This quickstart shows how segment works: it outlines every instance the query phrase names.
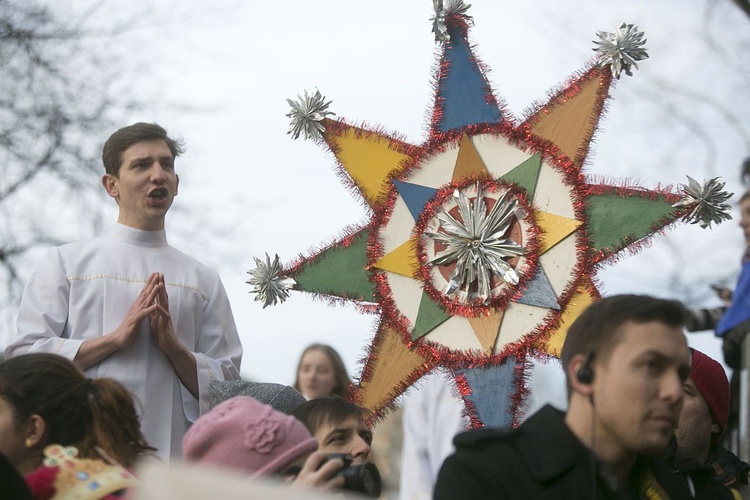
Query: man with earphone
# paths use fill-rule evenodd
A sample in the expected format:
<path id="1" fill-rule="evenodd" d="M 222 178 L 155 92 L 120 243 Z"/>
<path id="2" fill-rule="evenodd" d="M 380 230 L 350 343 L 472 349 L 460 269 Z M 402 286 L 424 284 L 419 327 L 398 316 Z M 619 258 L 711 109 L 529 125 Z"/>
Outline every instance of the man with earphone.
<path id="1" fill-rule="evenodd" d="M 568 410 L 563 412 L 547 405 L 515 429 L 480 429 L 460 434 L 455 440 L 457 451 L 445 461 L 438 478 L 434 499 L 548 499 L 625 498 L 629 499 L 692 498 L 686 481 L 657 459 L 667 448 L 674 433 L 683 401 L 683 385 L 690 372 L 690 357 L 683 329 L 683 309 L 678 302 L 639 295 L 616 295 L 596 301 L 569 326 L 561 355 L 568 391 Z"/>

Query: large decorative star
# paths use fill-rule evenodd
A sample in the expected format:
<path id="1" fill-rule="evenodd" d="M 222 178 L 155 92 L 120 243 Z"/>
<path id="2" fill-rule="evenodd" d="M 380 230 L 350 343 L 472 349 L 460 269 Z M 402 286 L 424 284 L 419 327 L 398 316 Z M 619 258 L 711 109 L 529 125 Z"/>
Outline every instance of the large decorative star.
<path id="1" fill-rule="evenodd" d="M 436 13 L 433 29 L 443 48 L 437 71 L 429 138 L 421 145 L 410 144 L 387 134 L 326 117 L 328 104 L 319 93 L 301 100 L 290 114 L 295 135 L 303 131 L 334 153 L 346 180 L 372 209 L 371 221 L 325 249 L 282 268 L 262 290 L 264 302 L 271 303 L 280 282 L 298 290 L 373 307 L 380 315 L 379 326 L 351 398 L 381 417 L 408 386 L 438 365 L 446 366 L 456 378 L 474 426 L 515 424 L 526 390 L 524 379 L 530 359 L 558 356 L 568 325 L 599 295 L 593 280 L 597 267 L 626 249 L 636 249 L 644 240 L 679 219 L 695 213 L 695 200 L 709 197 L 693 193 L 692 198 L 665 190 L 593 182 L 581 172 L 613 79 L 613 67 L 628 70 L 646 56 L 641 34 L 631 25 L 620 26 L 623 36 L 601 34 L 600 64 L 593 64 L 517 122 L 495 97 L 468 40 L 469 19 L 463 2 L 450 8 Z"/>

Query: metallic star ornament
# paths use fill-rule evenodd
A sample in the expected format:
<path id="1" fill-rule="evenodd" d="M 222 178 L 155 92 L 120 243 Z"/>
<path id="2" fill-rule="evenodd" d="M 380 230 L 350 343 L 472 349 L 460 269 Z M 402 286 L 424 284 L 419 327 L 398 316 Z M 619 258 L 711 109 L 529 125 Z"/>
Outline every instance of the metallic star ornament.
<path id="1" fill-rule="evenodd" d="M 369 208 L 366 223 L 347 228 L 335 240 L 280 268 L 268 258 L 253 283 L 265 305 L 284 299 L 290 288 L 332 303 L 348 303 L 378 317 L 376 330 L 361 365 L 360 375 L 349 396 L 355 403 L 371 411 L 374 419 L 384 416 L 408 387 L 438 366 L 452 373 L 467 404 L 472 426 L 517 424 L 528 389 L 525 385 L 531 361 L 559 356 L 570 325 L 599 295 L 595 276 L 602 265 L 615 262 L 618 254 L 636 250 L 656 233 L 689 215 L 716 222 L 723 219 L 721 190 L 716 182 L 702 188 L 689 185 L 682 193 L 636 186 L 628 179 L 618 182 L 590 176 L 585 172 L 591 145 L 615 79 L 646 57 L 642 32 L 625 23 L 613 34 L 600 33 L 600 64 L 589 64 L 519 118 L 512 115 L 494 92 L 468 35 L 473 24 L 462 2 L 437 3 L 433 29 L 441 45 L 433 79 L 433 100 L 426 138 L 416 144 L 382 129 L 325 117 L 328 102 L 314 95 L 316 105 L 296 105 L 294 132 L 311 137 L 335 157 L 339 174 L 347 187 Z M 311 210 L 320 193 L 308 191 L 298 210 Z"/>
<path id="2" fill-rule="evenodd" d="M 466 13 L 471 6 L 470 4 L 464 4 L 463 0 L 447 0 L 444 7 L 444 0 L 433 0 L 433 6 L 435 13 L 430 19 L 433 23 L 432 31 L 435 36 L 435 41 L 450 41 L 450 34 L 448 33 L 447 20 L 452 16 L 458 15 L 468 17 Z"/>
<path id="3" fill-rule="evenodd" d="M 296 284 L 294 279 L 284 276 L 280 274 L 281 268 L 279 261 L 279 256 L 276 254 L 272 263 L 269 256 L 266 252 L 265 257 L 265 262 L 258 258 L 254 258 L 256 268 L 247 272 L 252 277 L 245 282 L 251 285 L 251 293 L 256 294 L 255 301 L 261 301 L 264 308 L 270 305 L 276 305 L 277 303 L 283 303 L 289 296 L 289 292 Z"/>
<path id="4" fill-rule="evenodd" d="M 486 303 L 491 297 L 491 279 L 493 275 L 513 285 L 517 285 L 520 277 L 506 259 L 526 254 L 526 249 L 514 241 L 505 237 L 513 220 L 517 218 L 518 206 L 516 199 L 505 203 L 506 192 L 504 192 L 488 213 L 482 188 L 477 184 L 477 195 L 472 200 L 465 192 L 457 190 L 453 195 L 457 200 L 460 218 L 454 218 L 448 211 L 443 211 L 437 216 L 441 224 L 440 228 L 441 232 L 424 232 L 425 236 L 445 245 L 446 249 L 437 253 L 428 263 L 436 265 L 456 264 L 444 292 L 448 295 L 453 295 L 460 289 L 466 289 L 472 299 L 477 297 Z"/>
<path id="5" fill-rule="evenodd" d="M 684 216 L 691 224 L 699 224 L 703 228 L 710 228 L 712 223 L 718 224 L 731 218 L 731 206 L 725 202 L 735 194 L 723 190 L 725 183 L 721 177 L 709 179 L 702 187 L 694 178 L 687 176 L 688 184 L 679 184 L 683 192 L 683 198 L 672 206 L 676 208 L 686 208 L 689 212 Z"/>
<path id="6" fill-rule="evenodd" d="M 598 46 L 592 50 L 602 54 L 598 63 L 600 67 L 610 66 L 613 76 L 618 79 L 623 69 L 628 76 L 632 76 L 631 66 L 638 69 L 637 61 L 648 58 L 647 51 L 644 47 L 646 40 L 643 32 L 638 31 L 637 26 L 623 22 L 618 29 L 611 33 L 602 31 L 596 33 L 600 40 L 593 42 Z"/>
<path id="7" fill-rule="evenodd" d="M 301 134 L 306 139 L 319 139 L 326 128 L 321 123 L 324 118 L 335 114 L 327 110 L 332 101 L 326 101 L 318 89 L 313 95 L 309 95 L 307 91 L 304 92 L 304 96 L 299 96 L 297 101 L 286 99 L 292 109 L 286 116 L 291 118 L 290 128 L 287 133 L 292 135 L 292 139 L 298 139 Z"/>

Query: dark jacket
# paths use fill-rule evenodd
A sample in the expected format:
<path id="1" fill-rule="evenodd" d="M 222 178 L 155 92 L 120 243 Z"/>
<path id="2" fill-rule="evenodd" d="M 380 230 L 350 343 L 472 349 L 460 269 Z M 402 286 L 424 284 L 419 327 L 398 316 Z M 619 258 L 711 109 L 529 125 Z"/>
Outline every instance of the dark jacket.
<path id="1" fill-rule="evenodd" d="M 741 464 L 747 465 L 732 454 L 722 448 L 717 449 L 720 453 L 722 463 L 726 464 L 726 470 L 722 469 L 718 462 L 719 458 L 714 454 L 704 463 L 700 463 L 694 460 L 690 459 L 679 462 L 676 459 L 677 446 L 676 439 L 673 439 L 667 452 L 662 460 L 676 473 L 690 479 L 691 486 L 695 493 L 694 497 L 698 500 L 704 499 L 711 500 L 719 500 L 724 499 L 731 500 L 735 497 L 729 487 L 738 489 L 740 482 Z M 747 473 L 747 469 L 745 469 L 745 480 Z M 732 462 L 733 466 L 727 465 Z M 731 460 L 731 456 L 736 460 Z"/>
<path id="2" fill-rule="evenodd" d="M 692 487 L 695 492 L 695 499 L 700 500 L 704 499 L 709 500 L 732 500 L 735 498 L 730 489 L 718 481 L 715 477 L 714 470 L 710 464 L 700 464 L 696 462 L 685 462 L 675 467 L 675 473 L 688 477 L 692 483 Z"/>
<path id="3" fill-rule="evenodd" d="M 750 464 L 741 460 L 734 454 L 722 447 L 717 445 L 708 457 L 707 463 L 712 469 L 714 479 L 728 487 L 738 489 L 748 485 L 748 475 L 750 472 Z"/>
<path id="4" fill-rule="evenodd" d="M 454 441 L 457 451 L 446 459 L 440 471 L 435 490 L 435 500 L 480 499 L 621 499 L 662 498 L 691 499 L 686 479 L 676 475 L 662 462 L 639 458 L 631 475 L 630 484 L 625 489 L 613 491 L 601 475 L 598 461 L 570 430 L 564 422 L 564 413 L 546 405 L 516 429 L 481 429 L 460 434 Z"/>
<path id="5" fill-rule="evenodd" d="M 32 496 L 31 492 L 24 481 L 24 479 L 9 461 L 0 453 L 0 500 L 31 500 Z"/>

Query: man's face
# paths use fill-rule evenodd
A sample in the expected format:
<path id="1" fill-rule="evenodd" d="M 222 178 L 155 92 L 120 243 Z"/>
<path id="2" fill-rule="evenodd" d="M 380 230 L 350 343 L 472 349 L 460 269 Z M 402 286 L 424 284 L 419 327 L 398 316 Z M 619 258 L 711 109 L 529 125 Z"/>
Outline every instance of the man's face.
<path id="1" fill-rule="evenodd" d="M 102 182 L 109 195 L 117 200 L 119 207 L 118 222 L 141 230 L 164 230 L 164 218 L 177 193 L 179 180 L 174 168 L 174 159 L 168 146 L 163 139 L 137 142 L 122 153 L 122 162 L 117 177 L 106 173 Z"/>
<path id="2" fill-rule="evenodd" d="M 743 229 L 744 235 L 746 242 L 746 246 L 750 248 L 750 198 L 743 200 L 740 204 L 740 208 L 741 216 L 739 225 Z"/>
<path id="3" fill-rule="evenodd" d="M 696 459 L 700 463 L 704 463 L 708 456 L 713 434 L 720 431 L 719 426 L 712 417 L 708 404 L 696 387 L 692 379 L 688 379 L 683 386 L 684 402 L 679 418 L 678 427 L 675 433 L 677 444 L 676 459 L 680 461 L 690 458 Z"/>
<path id="4" fill-rule="evenodd" d="M 594 363 L 595 373 L 592 385 L 596 428 L 594 449 L 616 456 L 625 456 L 634 454 L 657 455 L 665 451 L 676 427 L 683 401 L 683 384 L 689 374 L 689 353 L 685 337 L 681 328 L 666 325 L 657 321 L 643 323 L 626 322 L 621 328 L 619 340 L 608 358 Z"/>
<path id="5" fill-rule="evenodd" d="M 318 450 L 327 453 L 344 453 L 352 456 L 354 465 L 372 461 L 370 456 L 372 440 L 372 433 L 367 427 L 360 417 L 353 415 L 338 423 L 334 424 L 325 424 L 319 427 L 314 437 L 317 439 L 319 446 Z"/>

